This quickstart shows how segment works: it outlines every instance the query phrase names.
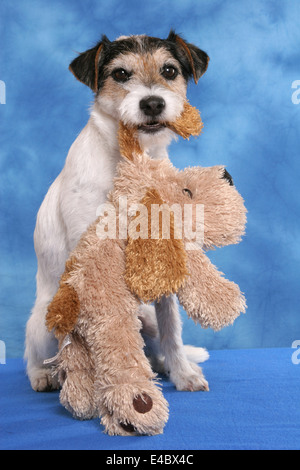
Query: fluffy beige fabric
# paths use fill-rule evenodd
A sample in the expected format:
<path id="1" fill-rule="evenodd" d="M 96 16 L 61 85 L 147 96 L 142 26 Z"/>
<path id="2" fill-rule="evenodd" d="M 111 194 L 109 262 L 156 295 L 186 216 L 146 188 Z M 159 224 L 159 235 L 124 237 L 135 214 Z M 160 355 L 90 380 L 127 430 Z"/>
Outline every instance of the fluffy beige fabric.
<path id="1" fill-rule="evenodd" d="M 162 233 L 162 220 L 157 222 L 159 223 L 157 235 L 158 239 L 153 239 L 151 231 L 151 217 L 153 204 L 161 207 L 164 203 L 156 189 L 148 189 L 141 202 L 147 209 L 144 221 L 139 215 L 139 224 L 144 222 L 147 227 L 147 239 L 140 238 L 132 239 L 129 232 L 126 249 L 126 263 L 125 280 L 129 288 L 138 298 L 144 302 L 148 302 L 159 301 L 163 295 L 167 296 L 178 291 L 179 287 L 183 286 L 188 272 L 186 264 L 186 253 L 183 240 L 175 238 L 174 215 L 166 205 L 163 215 L 168 219 L 170 234 L 169 238 L 163 238 Z"/>
<path id="2" fill-rule="evenodd" d="M 159 225 L 158 239 L 134 239 L 130 231 L 127 239 L 100 239 L 96 230 L 104 216 L 98 218 L 88 229 L 71 255 L 57 293 L 48 309 L 47 327 L 54 330 L 61 344 L 66 334 L 70 335 L 71 343 L 61 350 L 57 370 L 62 388 L 60 396 L 61 403 L 77 418 L 84 419 L 100 416 L 106 432 L 112 435 L 146 434 L 151 435 L 161 433 L 168 418 L 168 406 L 143 350 L 143 341 L 140 333 L 141 323 L 137 314 L 141 301 L 156 300 L 163 296 L 176 292 L 179 300 L 190 317 L 204 326 L 219 329 L 232 322 L 240 313 L 245 311 L 245 300 L 237 285 L 225 279 L 214 267 L 205 254 L 203 250 L 239 242 L 244 231 L 246 212 L 243 201 L 237 190 L 224 179 L 224 167 L 218 166 L 210 168 L 191 168 L 181 171 L 173 167 L 169 160 L 154 160 L 144 154 L 136 144 L 130 155 L 126 149 L 126 159 L 119 163 L 118 174 L 108 200 L 115 209 L 117 216 L 117 233 L 120 223 L 120 197 L 126 196 L 128 208 L 135 203 L 144 203 L 149 210 L 152 202 L 171 206 L 176 203 L 182 210 L 180 220 L 170 209 L 171 230 L 169 239 L 162 239 L 162 224 Z M 185 232 L 179 241 L 175 236 L 183 219 L 185 205 L 192 205 L 195 210 L 196 204 L 204 204 L 204 244 L 202 248 L 187 250 L 187 243 L 192 241 Z M 128 131 L 121 125 L 120 140 L 128 142 Z M 133 221 L 137 215 L 126 214 L 127 225 Z M 194 209 L 192 227 L 196 226 L 196 213 Z M 149 224 L 146 232 L 151 235 Z"/>

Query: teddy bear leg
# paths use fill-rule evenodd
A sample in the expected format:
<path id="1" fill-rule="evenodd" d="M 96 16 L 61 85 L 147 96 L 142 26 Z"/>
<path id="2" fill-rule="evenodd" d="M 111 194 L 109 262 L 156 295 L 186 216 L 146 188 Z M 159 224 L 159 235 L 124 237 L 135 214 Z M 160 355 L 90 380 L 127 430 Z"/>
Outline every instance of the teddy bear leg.
<path id="1" fill-rule="evenodd" d="M 71 340 L 71 344 L 69 344 L 61 351 L 59 360 L 58 373 L 59 382 L 62 386 L 60 394 L 60 403 L 76 418 L 82 420 L 87 420 L 97 416 L 97 410 L 94 397 L 94 368 L 92 360 L 82 338 L 77 334 L 70 335 Z"/>
<path id="2" fill-rule="evenodd" d="M 92 336 L 87 340 L 92 346 L 92 353 L 95 358 L 95 393 L 99 414 L 106 433 L 110 435 L 135 435 L 140 434 L 153 435 L 162 433 L 165 424 L 168 418 L 168 405 L 159 387 L 143 349 L 144 344 L 140 333 L 141 325 L 136 309 L 132 311 L 124 309 L 123 314 L 119 310 L 113 309 L 109 314 L 97 315 L 96 324 L 90 329 Z M 127 305 L 125 299 L 123 306 Z"/>
<path id="3" fill-rule="evenodd" d="M 129 382 L 122 384 L 113 384 L 103 392 L 101 402 L 99 405 L 99 412 L 101 416 L 101 423 L 104 427 L 107 434 L 112 435 L 132 436 L 133 435 L 153 435 L 162 434 L 163 430 L 168 418 L 168 405 L 156 383 L 146 380 L 133 383 Z"/>
<path id="4" fill-rule="evenodd" d="M 175 295 L 167 297 L 163 297 L 160 301 L 155 303 L 158 324 L 161 340 L 161 348 L 165 358 L 165 369 L 171 380 L 175 385 L 177 390 L 182 391 L 208 391 L 209 387 L 200 367 L 188 360 L 184 348 L 182 340 L 182 329 L 179 309 Z"/>

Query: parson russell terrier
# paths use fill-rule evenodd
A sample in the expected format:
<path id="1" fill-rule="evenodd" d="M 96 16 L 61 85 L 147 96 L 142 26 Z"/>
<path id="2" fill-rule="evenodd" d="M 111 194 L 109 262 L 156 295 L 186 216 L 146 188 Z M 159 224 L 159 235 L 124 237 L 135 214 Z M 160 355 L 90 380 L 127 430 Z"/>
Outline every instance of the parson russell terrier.
<path id="1" fill-rule="evenodd" d="M 51 367 L 43 365 L 43 361 L 57 354 L 57 342 L 52 334 L 47 332 L 45 322 L 47 307 L 57 290 L 60 277 L 65 268 L 65 263 L 70 253 L 87 227 L 95 220 L 98 206 L 104 203 L 108 192 L 112 187 L 117 165 L 121 157 L 117 138 L 119 121 L 139 127 L 139 144 L 154 158 L 167 158 L 167 148 L 175 134 L 162 123 L 174 122 L 181 113 L 186 100 L 187 82 L 192 78 L 197 82 L 207 68 L 210 57 L 194 45 L 187 42 L 172 30 L 166 40 L 144 35 L 121 37 L 112 42 L 104 35 L 98 44 L 75 58 L 69 68 L 76 78 L 94 91 L 95 99 L 89 121 L 71 147 L 62 171 L 51 186 L 39 210 L 34 235 L 35 249 L 38 261 L 36 301 L 26 327 L 26 349 L 27 371 L 33 390 L 46 391 L 58 388 L 57 378 L 51 376 Z M 143 326 L 143 335 L 148 352 L 157 369 L 162 365 L 178 390 L 208 390 L 208 385 L 202 374 L 201 369 L 188 359 L 187 350 L 182 344 L 180 315 L 175 297 L 169 296 L 154 306 L 142 306 L 140 314 Z M 193 360 L 200 362 L 208 357 L 207 352 L 200 348 Z"/>

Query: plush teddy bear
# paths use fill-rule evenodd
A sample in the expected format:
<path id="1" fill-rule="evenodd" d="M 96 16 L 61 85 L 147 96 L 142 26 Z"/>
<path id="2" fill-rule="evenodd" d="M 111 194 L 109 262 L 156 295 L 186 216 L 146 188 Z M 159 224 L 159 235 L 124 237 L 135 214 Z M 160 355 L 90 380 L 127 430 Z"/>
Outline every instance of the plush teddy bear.
<path id="1" fill-rule="evenodd" d="M 243 200 L 223 166 L 206 168 L 196 167 L 177 170 L 168 159 L 154 160 L 140 149 L 134 130 L 121 123 L 119 135 L 121 153 L 124 158 L 119 164 L 113 188 L 96 221 L 89 227 L 68 259 L 58 290 L 49 307 L 46 321 L 48 329 L 54 331 L 60 345 L 56 369 L 61 384 L 60 401 L 76 418 L 85 419 L 99 416 L 106 432 L 111 435 L 154 434 L 161 433 L 168 418 L 168 406 L 144 351 L 144 343 L 140 332 L 141 322 L 137 313 L 141 302 L 159 302 L 165 296 L 175 294 L 188 315 L 203 326 L 217 330 L 233 322 L 240 313 L 245 311 L 245 300 L 238 286 L 224 278 L 205 255 L 206 250 L 239 242 L 244 231 L 246 216 Z M 181 118 L 169 127 L 185 137 L 201 131 L 201 121 L 194 109 L 187 105 Z"/>

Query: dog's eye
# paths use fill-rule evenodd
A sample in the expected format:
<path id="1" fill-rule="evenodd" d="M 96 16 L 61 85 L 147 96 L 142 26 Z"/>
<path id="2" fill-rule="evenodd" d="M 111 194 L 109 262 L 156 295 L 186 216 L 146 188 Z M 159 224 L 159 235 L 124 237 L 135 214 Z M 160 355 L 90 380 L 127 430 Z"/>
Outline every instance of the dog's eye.
<path id="1" fill-rule="evenodd" d="M 187 188 L 184 188 L 182 191 L 184 195 L 186 195 L 190 198 L 192 199 L 193 195 L 191 191 Z"/>
<path id="2" fill-rule="evenodd" d="M 112 72 L 112 77 L 118 82 L 125 82 L 130 79 L 131 74 L 124 69 L 120 68 L 115 70 Z"/>
<path id="3" fill-rule="evenodd" d="M 162 76 L 168 80 L 173 80 L 177 77 L 178 73 L 177 69 L 174 67 L 170 65 L 165 65 L 162 70 Z"/>

